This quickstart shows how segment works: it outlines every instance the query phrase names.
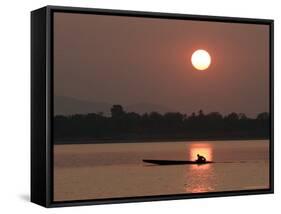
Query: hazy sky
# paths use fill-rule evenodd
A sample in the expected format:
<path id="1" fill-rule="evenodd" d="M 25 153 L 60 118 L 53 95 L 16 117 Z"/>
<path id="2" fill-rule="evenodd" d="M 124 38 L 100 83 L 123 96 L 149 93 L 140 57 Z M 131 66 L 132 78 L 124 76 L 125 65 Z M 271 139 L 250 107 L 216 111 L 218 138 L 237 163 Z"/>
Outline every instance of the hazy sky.
<path id="1" fill-rule="evenodd" d="M 62 13 L 55 13 L 54 26 L 54 95 L 71 97 L 96 102 L 106 102 L 112 104 L 121 104 L 125 106 L 138 103 L 150 103 L 164 106 L 173 110 L 188 113 L 202 109 L 206 112 L 217 111 L 224 114 L 232 111 L 245 113 L 249 116 L 253 116 L 260 112 L 269 110 L 269 26 L 265 25 L 224 23 L 214 22 L 159 19 Z M 190 61 L 191 55 L 196 49 L 206 49 L 212 57 L 212 65 L 206 71 L 199 71 L 193 68 Z"/>

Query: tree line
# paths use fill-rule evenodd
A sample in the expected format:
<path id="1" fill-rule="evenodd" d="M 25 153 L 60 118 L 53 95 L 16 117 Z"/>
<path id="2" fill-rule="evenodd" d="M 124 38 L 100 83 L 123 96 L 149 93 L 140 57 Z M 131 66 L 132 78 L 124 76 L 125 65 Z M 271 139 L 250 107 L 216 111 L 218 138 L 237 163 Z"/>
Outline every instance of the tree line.
<path id="1" fill-rule="evenodd" d="M 269 113 L 265 112 L 258 114 L 256 118 L 248 118 L 244 113 L 231 113 L 224 116 L 218 112 L 213 112 L 206 114 L 201 110 L 196 113 L 188 115 L 177 112 L 169 112 L 162 114 L 155 112 L 140 114 L 133 112 L 126 112 L 121 105 L 113 105 L 111 109 L 111 116 L 106 116 L 102 113 L 77 114 L 68 116 L 58 115 L 54 117 L 54 139 L 61 142 L 69 140 L 82 139 L 103 140 L 101 141 L 112 140 L 137 140 L 170 139 L 241 139 L 258 139 L 269 138 L 270 130 L 270 120 Z"/>

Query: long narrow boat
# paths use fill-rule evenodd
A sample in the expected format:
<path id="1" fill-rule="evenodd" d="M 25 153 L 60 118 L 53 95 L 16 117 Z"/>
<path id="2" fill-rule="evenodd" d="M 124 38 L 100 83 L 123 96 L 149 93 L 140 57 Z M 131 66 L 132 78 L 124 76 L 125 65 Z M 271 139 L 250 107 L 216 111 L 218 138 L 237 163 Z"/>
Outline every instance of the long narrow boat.
<path id="1" fill-rule="evenodd" d="M 215 163 L 211 161 L 201 162 L 193 161 L 177 160 L 161 160 L 147 159 L 143 159 L 143 162 L 157 165 L 178 165 L 191 164 L 195 164 L 199 165 L 206 164 Z"/>

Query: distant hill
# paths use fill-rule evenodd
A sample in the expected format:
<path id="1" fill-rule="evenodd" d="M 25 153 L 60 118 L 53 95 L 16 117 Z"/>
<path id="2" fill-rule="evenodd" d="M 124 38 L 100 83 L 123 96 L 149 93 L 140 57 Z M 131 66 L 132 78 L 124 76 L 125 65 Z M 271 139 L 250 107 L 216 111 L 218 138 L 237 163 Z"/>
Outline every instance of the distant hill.
<path id="1" fill-rule="evenodd" d="M 175 110 L 169 108 L 161 105 L 149 103 L 138 103 L 136 104 L 125 106 L 125 110 L 128 112 L 135 112 L 141 114 L 151 112 L 157 112 L 162 114 L 168 112 L 175 112 Z"/>
<path id="2" fill-rule="evenodd" d="M 55 115 L 66 115 L 81 114 L 94 113 L 103 112 L 105 116 L 110 116 L 110 110 L 113 104 L 118 104 L 120 103 L 115 103 L 95 102 L 77 99 L 75 98 L 63 96 L 54 96 L 55 107 L 54 111 Z M 127 112 L 135 112 L 141 114 L 148 112 L 152 112 L 155 111 L 159 113 L 173 112 L 175 111 L 164 106 L 163 106 L 151 103 L 136 103 L 136 104 L 124 106 L 124 110 Z"/>
<path id="3" fill-rule="evenodd" d="M 55 115 L 63 115 L 82 114 L 93 113 L 102 112 L 106 115 L 110 115 L 110 109 L 112 105 L 107 103 L 99 102 L 92 102 L 64 96 L 54 96 L 55 107 L 54 110 Z"/>

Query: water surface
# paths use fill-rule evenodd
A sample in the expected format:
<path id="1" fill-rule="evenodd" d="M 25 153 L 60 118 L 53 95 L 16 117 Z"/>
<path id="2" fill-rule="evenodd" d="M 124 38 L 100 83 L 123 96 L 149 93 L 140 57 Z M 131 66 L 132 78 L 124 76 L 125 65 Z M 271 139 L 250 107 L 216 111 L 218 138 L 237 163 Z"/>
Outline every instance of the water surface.
<path id="1" fill-rule="evenodd" d="M 201 141 L 187 142 L 189 141 L 175 142 L 117 143 L 111 144 L 86 144 L 54 145 L 54 200 L 58 201 L 123 197 L 176 194 L 185 193 L 215 192 L 222 191 L 258 189 L 265 189 L 269 188 L 269 140 L 248 140 L 244 141 Z M 143 163 L 141 159 L 195 160 L 197 154 L 201 154 L 209 160 L 217 162 L 213 164 L 199 165 L 191 165 L 157 166 Z"/>

